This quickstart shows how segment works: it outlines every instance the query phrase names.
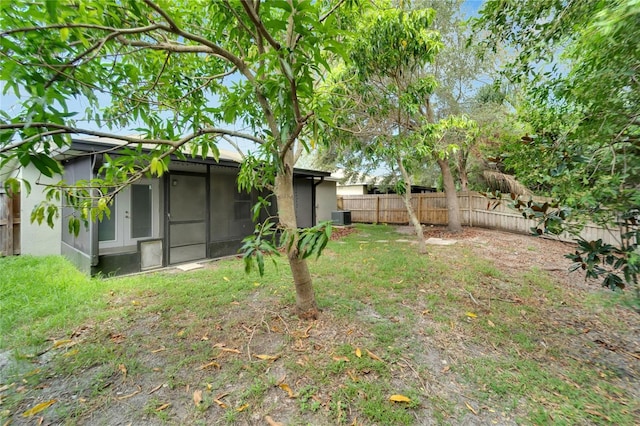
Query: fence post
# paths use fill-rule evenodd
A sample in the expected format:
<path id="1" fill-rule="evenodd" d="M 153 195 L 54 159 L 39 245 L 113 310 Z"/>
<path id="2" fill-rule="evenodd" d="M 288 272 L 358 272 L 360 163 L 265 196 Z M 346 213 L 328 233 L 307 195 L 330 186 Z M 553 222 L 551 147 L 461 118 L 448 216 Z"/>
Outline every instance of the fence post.
<path id="1" fill-rule="evenodd" d="M 15 194 L 8 194 L 7 201 L 7 235 L 6 233 L 7 240 L 6 244 L 7 250 L 7 256 L 12 256 L 14 253 L 14 229 L 13 210 L 13 206 L 14 198 Z"/>
<path id="2" fill-rule="evenodd" d="M 418 220 L 421 224 L 423 223 L 422 216 L 422 204 L 423 194 L 417 194 L 417 204 L 418 202 L 417 208 L 417 212 Z"/>
<path id="3" fill-rule="evenodd" d="M 379 218 L 380 210 L 380 196 L 377 196 L 376 199 L 376 223 L 380 223 L 380 216 Z"/>

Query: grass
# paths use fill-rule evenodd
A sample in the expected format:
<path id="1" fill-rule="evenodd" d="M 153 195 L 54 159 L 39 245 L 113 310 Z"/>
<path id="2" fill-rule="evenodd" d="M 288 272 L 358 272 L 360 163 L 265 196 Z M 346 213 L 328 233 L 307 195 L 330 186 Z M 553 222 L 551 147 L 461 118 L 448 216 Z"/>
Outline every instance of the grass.
<path id="1" fill-rule="evenodd" d="M 552 277 L 535 267 L 520 272 L 502 268 L 468 246 L 433 247 L 429 256 L 419 256 L 412 245 L 395 241 L 403 237 L 392 226 L 358 226 L 358 232 L 330 244 L 322 258 L 312 263 L 317 299 L 323 313 L 318 322 L 300 322 L 289 313 L 294 302 L 289 271 L 282 258 L 261 277 L 245 274 L 240 260 L 224 260 L 190 273 L 158 273 L 110 279 L 88 279 L 60 258 L 0 258 L 1 352 L 11 352 L 13 363 L 0 371 L 0 420 L 20 418 L 20 413 L 42 401 L 57 399 L 54 405 L 41 413 L 50 423 L 109 423 L 226 424 L 260 422 L 267 416 L 287 424 L 421 424 L 428 420 L 442 425 L 468 421 L 486 424 L 514 421 L 526 424 L 636 424 L 640 408 L 629 390 L 639 383 L 633 358 L 601 348 L 585 338 L 583 322 L 607 336 L 631 336 L 638 319 L 628 315 L 623 298 L 614 302 L 594 293 L 576 294 L 574 289 L 558 284 Z M 393 402 L 388 398 L 396 393 L 410 398 L 408 402 Z M 195 406 L 194 393 L 201 392 L 203 402 Z"/>

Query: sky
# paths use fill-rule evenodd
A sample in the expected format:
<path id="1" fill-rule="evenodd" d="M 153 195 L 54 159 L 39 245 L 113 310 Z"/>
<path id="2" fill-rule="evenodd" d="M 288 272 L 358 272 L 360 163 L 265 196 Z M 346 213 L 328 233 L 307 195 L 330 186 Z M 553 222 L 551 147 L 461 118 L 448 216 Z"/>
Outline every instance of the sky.
<path id="1" fill-rule="evenodd" d="M 0 110 L 8 113 L 13 116 L 19 112 L 19 98 L 11 91 L 5 93 L 5 86 L 4 82 L 0 82 Z M 477 15 L 478 11 L 484 0 L 466 0 L 462 6 L 463 13 L 469 17 Z M 88 104 L 87 100 L 77 99 L 72 99 L 68 101 L 69 111 L 78 112 L 78 119 L 83 116 Z M 107 130 L 92 122 L 78 122 L 77 127 L 93 130 Z M 128 129 L 120 129 L 110 132 L 118 134 L 129 134 L 136 133 Z M 239 141 L 239 143 L 244 150 L 250 149 L 254 146 L 249 142 Z M 98 95 L 104 105 L 109 103 L 110 99 L 108 95 L 102 94 Z M 220 149 L 234 149 L 227 143 L 221 140 Z M 225 127 L 239 131 L 243 130 L 241 125 Z M 139 125 L 132 125 L 129 129 L 140 127 Z"/>

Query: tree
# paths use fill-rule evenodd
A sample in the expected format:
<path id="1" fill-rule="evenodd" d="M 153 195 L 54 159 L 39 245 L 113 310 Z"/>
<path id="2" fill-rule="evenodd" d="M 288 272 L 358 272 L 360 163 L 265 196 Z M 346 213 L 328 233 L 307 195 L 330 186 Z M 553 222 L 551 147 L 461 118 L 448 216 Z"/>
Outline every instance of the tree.
<path id="1" fill-rule="evenodd" d="M 343 146 L 333 151 L 339 154 L 343 162 L 360 168 L 367 163 L 372 167 L 381 163 L 398 172 L 401 177 L 401 185 L 397 185 L 401 192 L 410 220 L 416 231 L 420 244 L 420 252 L 426 253 L 426 245 L 421 225 L 411 205 L 411 170 L 418 158 L 424 158 L 425 152 L 416 156 L 417 147 L 427 149 L 422 139 L 427 133 L 423 128 L 425 111 L 424 100 L 433 90 L 435 83 L 431 76 L 421 74 L 422 65 L 432 59 L 441 47 L 437 33 L 428 29 L 433 18 L 433 9 L 407 11 L 395 8 L 372 10 L 360 20 L 356 36 L 348 46 L 353 66 L 344 66 L 335 70 L 326 88 L 327 97 L 334 102 L 336 130 L 330 135 L 341 141 Z"/>
<path id="2" fill-rule="evenodd" d="M 531 172 L 539 189 L 557 198 L 561 209 L 547 209 L 542 216 L 540 232 L 578 231 L 582 222 L 588 220 L 620 229 L 620 245 L 614 246 L 579 240 L 579 249 L 569 257 L 591 277 L 602 277 L 604 285 L 613 288 L 623 287 L 625 283 L 634 285 L 640 298 L 638 244 L 640 240 L 640 81 L 640 52 L 637 48 L 638 29 L 640 25 L 640 6 L 636 0 L 614 0 L 605 2 L 552 0 L 509 2 L 490 0 L 483 7 L 476 28 L 489 31 L 485 48 L 492 50 L 501 43 L 514 50 L 514 60 L 506 64 L 503 72 L 508 79 L 525 86 L 525 101 L 520 107 L 521 115 L 532 127 L 533 134 L 524 136 L 518 145 L 510 147 L 513 154 L 505 164 L 524 181 Z"/>
<path id="3" fill-rule="evenodd" d="M 347 93 L 344 105 L 336 107 L 338 126 L 343 132 L 337 136 L 349 142 L 341 152 L 342 159 L 361 167 L 364 160 L 376 165 L 383 162 L 391 171 L 399 174 L 404 194 L 403 198 L 411 221 L 418 235 L 422 237 L 422 228 L 410 203 L 412 178 L 426 164 L 436 163 L 440 169 L 447 201 L 449 217 L 448 227 L 451 232 L 461 231 L 461 222 L 456 189 L 450 165 L 450 158 L 459 148 L 459 143 L 468 139 L 466 131 L 471 129 L 471 121 L 456 115 L 462 108 L 455 110 L 447 100 L 460 98 L 454 92 L 462 88 L 459 81 L 451 80 L 448 70 L 461 68 L 460 63 L 473 56 L 457 61 L 450 58 L 440 59 L 441 52 L 451 52 L 464 42 L 462 37 L 451 37 L 450 46 L 441 41 L 433 23 L 440 22 L 440 28 L 454 19 L 448 6 L 459 7 L 460 1 L 452 1 L 442 5 L 433 3 L 444 12 L 441 19 L 432 9 L 415 7 L 405 11 L 397 8 L 372 11 L 370 16 L 363 19 L 356 39 L 350 48 L 354 69 L 344 69 L 336 80 L 348 82 L 339 87 Z M 467 64 L 464 73 L 478 67 Z M 444 83 L 444 91 L 440 86 L 441 79 Z M 337 102 L 344 98 L 335 95 Z M 426 251 L 422 240 L 421 251 Z M 417 2 L 421 5 L 429 2 Z M 461 69 L 458 75 L 464 75 Z"/>
<path id="4" fill-rule="evenodd" d="M 297 312 L 301 317 L 314 318 L 318 312 L 308 266 L 304 258 L 309 251 L 299 237 L 293 201 L 293 168 L 297 157 L 322 122 L 325 112 L 315 93 L 316 84 L 331 54 L 340 50 L 339 12 L 351 1 L 237 0 L 206 1 L 190 0 L 105 0 L 97 1 L 22 1 L 2 3 L 3 30 L 0 34 L 0 76 L 7 91 L 12 90 L 21 101 L 21 110 L 11 116 L 3 110 L 0 126 L 0 167 L 17 158 L 22 166 L 31 163 L 48 177 L 62 169 L 51 157 L 54 150 L 70 144 L 70 135 L 107 136 L 131 147 L 130 154 L 116 158 L 101 170 L 103 178 L 94 180 L 82 188 L 59 185 L 49 191 L 52 198 L 57 193 L 81 211 L 83 221 L 94 220 L 108 212 L 108 202 L 119 189 L 143 175 L 160 175 L 167 170 L 170 156 L 216 154 L 219 139 L 237 138 L 257 144 L 257 154 L 243 164 L 240 186 L 272 188 L 277 200 L 279 225 L 288 237 L 285 247 L 295 286 Z M 69 101 L 82 96 L 89 105 L 83 118 L 68 110 Z M 119 135 L 118 129 L 134 127 L 143 139 Z M 42 220 L 46 211 L 51 219 L 51 206 L 42 206 L 34 218 Z M 97 131 L 79 125 L 86 119 L 105 129 Z M 254 256 L 261 258 L 264 247 L 252 246 Z M 242 123 L 247 131 L 228 130 L 235 123 Z M 142 143 L 155 146 L 148 155 L 141 150 Z M 103 191 L 96 201 L 92 188 Z M 100 108 L 106 97 L 109 105 Z"/>

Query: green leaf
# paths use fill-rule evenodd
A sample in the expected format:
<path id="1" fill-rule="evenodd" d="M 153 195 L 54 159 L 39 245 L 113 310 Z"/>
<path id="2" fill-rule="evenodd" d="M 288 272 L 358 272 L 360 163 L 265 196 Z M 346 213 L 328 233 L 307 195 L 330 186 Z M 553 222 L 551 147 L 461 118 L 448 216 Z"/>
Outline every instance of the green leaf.
<path id="1" fill-rule="evenodd" d="M 45 0 L 45 4 L 47 12 L 52 23 L 57 23 L 58 19 L 57 6 L 58 8 L 58 0 Z"/>

